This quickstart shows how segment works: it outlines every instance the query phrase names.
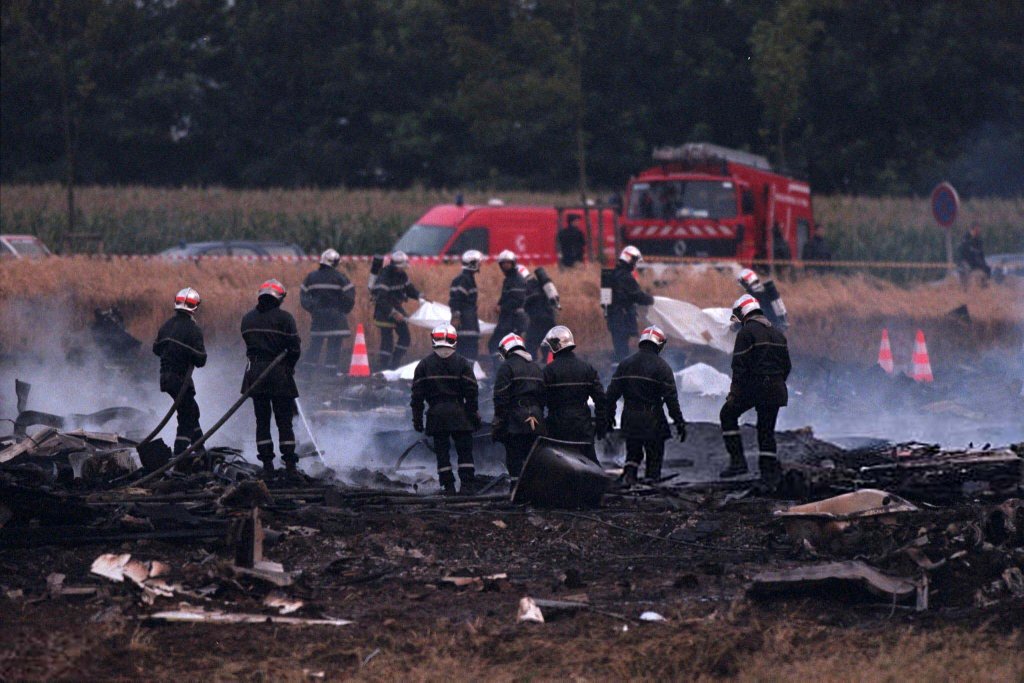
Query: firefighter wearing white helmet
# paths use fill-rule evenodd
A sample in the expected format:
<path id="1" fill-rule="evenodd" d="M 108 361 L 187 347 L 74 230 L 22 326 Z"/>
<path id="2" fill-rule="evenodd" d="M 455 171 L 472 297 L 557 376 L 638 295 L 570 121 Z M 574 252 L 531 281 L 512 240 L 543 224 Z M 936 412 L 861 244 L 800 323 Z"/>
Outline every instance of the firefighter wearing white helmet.
<path id="1" fill-rule="evenodd" d="M 468 250 L 461 256 L 462 272 L 451 281 L 449 296 L 449 305 L 451 312 L 451 323 L 459 333 L 458 348 L 459 354 L 471 361 L 475 361 L 479 354 L 479 339 L 478 292 L 475 276 L 483 259 L 483 254 L 477 250 Z"/>
<path id="2" fill-rule="evenodd" d="M 511 250 L 504 250 L 498 254 L 497 262 L 504 275 L 503 285 L 499 299 L 495 306 L 495 312 L 498 317 L 497 325 L 488 343 L 488 350 L 496 367 L 498 360 L 497 355 L 499 341 L 509 333 L 524 334 L 527 326 L 527 317 L 524 310 L 526 295 L 526 283 L 523 277 L 517 269 L 516 256 Z"/>
<path id="3" fill-rule="evenodd" d="M 371 293 L 374 303 L 374 325 L 380 329 L 380 345 L 378 363 L 380 369 L 393 369 L 399 367 L 410 345 L 410 334 L 407 320 L 407 314 L 403 307 L 406 300 L 421 300 L 420 292 L 410 281 L 407 273 L 408 257 L 403 251 L 396 251 L 391 254 L 389 263 L 381 269 L 372 286 Z M 394 338 L 397 334 L 397 344 Z"/>
<path id="4" fill-rule="evenodd" d="M 633 274 L 635 267 L 642 259 L 641 253 L 635 246 L 629 245 L 624 248 L 620 254 L 616 266 L 611 275 L 611 302 L 606 309 L 607 324 L 613 343 L 615 360 L 621 362 L 629 353 L 629 339 L 638 335 L 638 327 L 637 306 L 648 306 L 654 303 L 653 297 L 641 289 Z"/>
<path id="5" fill-rule="evenodd" d="M 659 356 L 668 338 L 659 326 L 650 326 L 641 332 L 637 352 L 620 362 L 609 385 L 607 395 L 610 430 L 614 428 L 613 422 L 617 403 L 620 397 L 624 399 L 621 424 L 627 450 L 623 476 L 624 483 L 636 484 L 640 465 L 646 459 L 646 478 L 655 482 L 660 479 L 666 439 L 670 437 L 669 424 L 665 417 L 666 408 L 681 442 L 686 440 L 686 424 L 681 411 L 672 368 Z"/>
<path id="6" fill-rule="evenodd" d="M 721 472 L 723 479 L 748 473 L 739 426 L 739 417 L 752 408 L 756 409 L 760 475 L 765 482 L 774 489 L 781 477 L 781 468 L 778 462 L 775 429 L 780 407 L 788 404 L 786 381 L 791 370 L 791 363 L 785 335 L 765 317 L 758 301 L 752 295 L 743 295 L 733 305 L 733 321 L 739 325 L 732 358 L 732 381 L 729 393 L 720 413 L 723 437 L 730 461 L 726 469 Z"/>
<path id="7" fill-rule="evenodd" d="M 574 351 L 576 346 L 572 332 L 566 326 L 556 326 L 549 331 L 545 339 L 555 358 L 543 369 L 546 414 L 545 425 L 549 436 L 556 439 L 584 443 L 583 454 L 597 462 L 593 439 L 605 437 L 607 422 L 605 393 L 597 372 L 592 365 L 577 356 Z M 592 401 L 594 405 L 593 416 L 587 401 Z"/>
<path id="8" fill-rule="evenodd" d="M 200 414 L 193 382 L 189 373 L 190 368 L 199 368 L 205 365 L 207 358 L 202 330 L 194 320 L 194 314 L 201 302 L 199 292 L 187 286 L 176 294 L 174 302 L 175 314 L 160 327 L 152 349 L 154 354 L 160 357 L 160 390 L 175 399 L 181 391 L 185 392 L 177 410 L 177 428 L 173 452 L 178 455 L 203 435 L 200 426 Z"/>
<path id="9" fill-rule="evenodd" d="M 301 345 L 294 317 L 280 307 L 287 293 L 283 284 L 275 279 L 269 279 L 259 287 L 257 305 L 242 318 L 241 333 L 245 343 L 248 362 L 241 389 L 243 394 L 252 387 L 255 381 L 280 353 L 285 352 L 285 357 L 253 391 L 252 397 L 256 423 L 256 437 L 257 457 L 263 463 L 265 475 L 273 475 L 275 454 L 271 431 L 272 417 L 278 429 L 281 458 L 289 475 L 297 474 L 296 442 L 292 424 L 298 392 L 294 377 L 294 369 L 301 355 Z"/>
<path id="10" fill-rule="evenodd" d="M 524 336 L 526 344 L 526 351 L 537 358 L 546 332 L 556 325 L 556 309 L 560 308 L 559 293 L 554 283 L 544 268 L 538 266 L 532 274 L 525 266 L 519 266 L 520 272 L 523 276 L 526 284 L 526 295 L 524 305 L 524 310 L 528 320 L 526 331 Z"/>
<path id="11" fill-rule="evenodd" d="M 763 313 L 774 326 L 785 332 L 788 326 L 787 311 L 784 303 L 774 281 L 770 280 L 762 282 L 756 272 L 748 268 L 743 268 L 737 277 L 737 281 L 746 292 L 757 300 Z"/>
<path id="12" fill-rule="evenodd" d="M 504 359 L 496 374 L 493 392 L 494 418 L 492 425 L 492 439 L 505 445 L 506 465 L 513 490 L 517 483 L 525 461 L 537 438 L 545 433 L 543 405 L 544 401 L 544 383 L 542 371 L 525 348 L 525 340 L 519 335 L 512 332 L 500 340 L 499 352 Z"/>
<path id="13" fill-rule="evenodd" d="M 433 449 L 437 458 L 437 471 L 440 484 L 446 494 L 455 494 L 455 479 L 450 458 L 450 443 L 454 442 L 462 491 L 468 493 L 475 490 L 476 484 L 473 456 L 473 431 L 481 427 L 481 420 L 478 410 L 478 387 L 472 363 L 455 352 L 459 334 L 452 325 L 445 323 L 434 328 L 431 333 L 433 351 L 418 363 L 414 372 L 411 401 L 413 428 L 433 438 Z"/>
<path id="14" fill-rule="evenodd" d="M 342 256 L 334 249 L 327 249 L 321 255 L 318 269 L 308 274 L 300 288 L 300 304 L 311 314 L 310 348 L 304 359 L 303 366 L 311 369 L 321 367 L 330 378 L 339 374 L 343 341 L 351 335 L 347 317 L 355 305 L 355 287 L 344 273 L 336 270 Z M 321 350 L 326 344 L 326 352 L 321 359 Z"/>

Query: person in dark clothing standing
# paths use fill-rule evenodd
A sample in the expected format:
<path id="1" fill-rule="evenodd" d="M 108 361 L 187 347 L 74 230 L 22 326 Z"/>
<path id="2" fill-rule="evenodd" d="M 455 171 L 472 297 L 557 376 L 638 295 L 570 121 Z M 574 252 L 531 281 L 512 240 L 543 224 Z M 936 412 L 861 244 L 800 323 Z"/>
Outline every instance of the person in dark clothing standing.
<path id="1" fill-rule="evenodd" d="M 782 262 L 778 264 L 773 264 L 774 272 L 780 277 L 791 272 L 791 267 L 789 263 L 792 259 L 792 254 L 789 243 L 783 235 L 779 223 L 774 223 L 772 230 L 772 236 L 773 262 Z"/>
<path id="2" fill-rule="evenodd" d="M 748 294 L 756 299 L 762 312 L 774 326 L 784 333 L 788 327 L 788 313 L 780 294 L 773 280 L 768 280 L 762 283 L 756 272 L 748 268 L 741 270 L 737 278 L 740 285 Z"/>
<path id="3" fill-rule="evenodd" d="M 963 237 L 957 249 L 956 260 L 958 267 L 958 271 L 962 286 L 966 289 L 969 284 L 971 276 L 974 271 L 980 271 L 982 275 L 981 286 L 986 287 L 991 276 L 991 269 L 985 258 L 982 239 L 980 235 L 980 228 L 977 223 L 973 223 Z"/>
<path id="4" fill-rule="evenodd" d="M 560 307 L 559 297 L 557 289 L 543 268 L 537 268 L 533 274 L 524 266 L 517 266 L 526 283 L 526 296 L 524 306 L 524 310 L 529 319 L 525 335 L 526 352 L 535 358 L 539 358 L 540 347 L 548 330 L 556 325 L 556 309 Z"/>
<path id="5" fill-rule="evenodd" d="M 633 275 L 634 268 L 643 259 L 639 249 L 633 246 L 627 246 L 621 252 L 612 275 L 612 295 L 611 302 L 607 309 L 607 325 L 613 341 L 615 360 L 620 363 L 629 353 L 629 338 L 637 336 L 638 330 L 637 305 L 648 306 L 654 303 L 653 297 L 642 290 Z"/>
<path id="6" fill-rule="evenodd" d="M 780 482 L 781 470 L 777 457 L 775 430 L 779 409 L 788 403 L 787 379 L 792 368 L 785 336 L 763 314 L 756 299 L 745 294 L 733 304 L 733 322 L 741 325 L 735 343 L 732 360 L 732 380 L 730 391 L 720 412 L 723 439 L 730 458 L 729 466 L 720 473 L 723 479 L 748 473 L 748 466 L 744 455 L 738 420 L 741 415 L 752 408 L 756 409 L 760 475 L 772 488 Z"/>
<path id="7" fill-rule="evenodd" d="M 160 390 L 176 399 L 184 384 L 190 367 L 199 368 L 205 365 L 207 358 L 202 331 L 194 320 L 194 314 L 201 301 L 199 293 L 190 286 L 179 291 L 175 297 L 175 314 L 160 327 L 152 349 L 154 354 L 160 357 Z M 188 388 L 177 410 L 177 430 L 173 451 L 175 455 L 182 453 L 203 435 L 200 425 L 200 413 L 193 381 L 188 377 Z"/>
<path id="8" fill-rule="evenodd" d="M 807 261 L 815 261 L 824 263 L 832 261 L 832 254 L 830 249 L 825 241 L 824 236 L 825 232 L 823 227 L 819 224 L 815 224 L 815 233 L 804 245 L 801 256 L 802 260 Z M 812 265 L 807 267 L 808 271 L 824 273 L 828 271 L 828 266 Z"/>
<path id="9" fill-rule="evenodd" d="M 504 250 L 498 256 L 498 264 L 504 275 L 504 279 L 500 297 L 495 307 L 498 318 L 497 325 L 488 342 L 488 349 L 496 366 L 498 361 L 497 354 L 498 344 L 503 337 L 510 333 L 521 334 L 525 332 L 526 324 L 526 315 L 524 309 L 526 294 L 526 283 L 516 267 L 516 256 L 511 250 Z"/>
<path id="10" fill-rule="evenodd" d="M 323 366 L 330 378 L 338 374 L 343 340 L 351 334 L 347 318 L 355 303 L 355 288 L 347 276 L 336 269 L 342 257 L 335 249 L 328 249 L 321 255 L 319 269 L 308 274 L 300 289 L 301 306 L 311 314 L 310 348 L 303 365 L 312 368 Z M 321 360 L 321 350 L 326 339 L 326 356 Z"/>
<path id="11" fill-rule="evenodd" d="M 457 456 L 461 493 L 472 493 L 476 488 L 472 433 L 482 425 L 478 409 L 478 386 L 471 363 L 455 352 L 458 334 L 451 324 L 441 324 L 430 333 L 434 351 L 417 364 L 412 385 L 411 404 L 414 429 L 433 438 L 433 449 L 436 455 L 439 481 L 446 495 L 455 493 L 455 482 L 450 459 L 450 442 L 454 442 Z M 429 405 L 424 423 L 425 403 Z"/>
<path id="12" fill-rule="evenodd" d="M 549 437 L 563 441 L 581 443 L 584 455 L 597 463 L 594 438 L 604 438 L 607 428 L 606 397 L 597 372 L 590 364 L 574 355 L 575 344 L 572 332 L 566 326 L 555 326 L 544 339 L 554 354 L 554 360 L 543 369 L 546 417 L 545 424 Z M 588 405 L 588 398 L 594 402 L 594 415 Z"/>
<path id="13" fill-rule="evenodd" d="M 506 465 L 511 481 L 510 489 L 515 487 L 527 457 L 537 438 L 545 433 L 543 409 L 544 379 L 541 369 L 525 349 L 525 342 L 521 336 L 512 333 L 504 337 L 499 344 L 499 352 L 505 360 L 497 371 L 493 392 L 494 408 L 494 420 L 492 424 L 493 441 L 503 443 L 506 453 Z"/>
<path id="14" fill-rule="evenodd" d="M 475 275 L 478 271 L 483 258 L 482 252 L 475 250 L 468 250 L 461 256 L 462 272 L 451 282 L 450 289 L 449 305 L 451 312 L 451 323 L 458 333 L 458 353 L 469 361 L 476 361 L 479 355 L 479 338 L 480 334 L 478 310 L 478 292 Z"/>
<path id="15" fill-rule="evenodd" d="M 296 442 L 292 424 L 298 392 L 294 377 L 294 370 L 301 354 L 301 345 L 294 317 L 280 307 L 286 295 L 285 286 L 275 279 L 269 279 L 259 287 L 257 305 L 242 318 L 241 333 L 245 343 L 248 362 L 241 390 L 242 394 L 248 391 L 253 383 L 281 352 L 287 352 L 285 359 L 275 367 L 254 392 L 252 396 L 256 422 L 256 440 L 258 457 L 268 475 L 273 473 L 275 456 L 270 424 L 272 415 L 278 428 L 281 458 L 289 475 L 297 472 Z"/>
<path id="16" fill-rule="evenodd" d="M 381 270 L 374 283 L 371 291 L 375 305 L 374 312 L 374 324 L 379 328 L 381 337 L 378 364 L 380 369 L 394 369 L 399 366 L 410 344 L 410 335 L 406 313 L 402 306 L 406 300 L 417 300 L 421 298 L 419 292 L 409 279 L 406 271 L 409 260 L 405 252 L 395 251 L 390 258 L 390 263 Z M 397 345 L 393 338 L 393 334 L 397 334 Z"/>
<path id="17" fill-rule="evenodd" d="M 639 467 L 646 453 L 646 478 L 655 482 L 660 479 L 664 453 L 664 441 L 670 437 L 669 426 L 664 414 L 666 407 L 676 429 L 677 436 L 681 442 L 686 440 L 686 424 L 681 411 L 672 368 L 659 355 L 668 338 L 658 326 L 650 326 L 641 333 L 637 351 L 619 364 L 608 387 L 607 400 L 610 427 L 614 417 L 617 401 L 622 396 L 625 400 L 620 424 L 626 440 L 627 453 L 623 476 L 624 483 L 636 484 Z"/>
<path id="18" fill-rule="evenodd" d="M 583 261 L 585 251 L 586 239 L 582 230 L 578 227 L 579 215 L 573 214 L 567 216 L 565 227 L 557 233 L 559 249 L 561 256 L 561 266 L 571 269 L 575 264 Z"/>

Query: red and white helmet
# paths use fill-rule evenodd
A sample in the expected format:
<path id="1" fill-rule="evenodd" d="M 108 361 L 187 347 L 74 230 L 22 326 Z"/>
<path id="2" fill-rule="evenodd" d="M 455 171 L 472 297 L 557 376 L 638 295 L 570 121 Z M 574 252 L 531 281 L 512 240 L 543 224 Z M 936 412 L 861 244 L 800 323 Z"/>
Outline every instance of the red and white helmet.
<path id="1" fill-rule="evenodd" d="M 526 279 L 532 277 L 530 270 L 525 266 L 520 264 L 515 267 L 520 276 Z"/>
<path id="2" fill-rule="evenodd" d="M 201 299 L 198 291 L 190 287 L 186 287 L 178 292 L 175 297 L 175 303 L 174 308 L 177 310 L 183 310 L 191 313 L 195 311 L 201 303 Z"/>
<path id="3" fill-rule="evenodd" d="M 525 341 L 519 334 L 511 333 L 501 339 L 499 343 L 499 351 L 504 358 L 507 358 L 511 352 L 517 349 L 525 350 Z"/>
<path id="4" fill-rule="evenodd" d="M 510 263 L 515 264 L 517 260 L 516 254 L 510 250 L 505 249 L 498 254 L 497 261 L 499 265 L 503 263 Z"/>
<path id="5" fill-rule="evenodd" d="M 409 256 L 403 251 L 394 251 L 390 256 L 390 263 L 397 268 L 407 268 L 409 261 Z"/>
<path id="6" fill-rule="evenodd" d="M 624 248 L 619 255 L 618 259 L 626 263 L 631 266 L 634 266 L 642 260 L 642 255 L 639 249 L 633 245 L 629 245 Z"/>
<path id="7" fill-rule="evenodd" d="M 270 279 L 263 282 L 260 286 L 258 292 L 258 296 L 270 296 L 279 301 L 282 301 L 285 297 L 287 292 L 283 284 L 276 279 Z"/>
<path id="8" fill-rule="evenodd" d="M 748 294 L 742 296 L 733 303 L 732 321 L 737 322 L 742 322 L 745 317 L 756 310 L 760 310 L 760 305 L 756 298 Z"/>
<path id="9" fill-rule="evenodd" d="M 326 265 L 332 267 L 336 267 L 342 258 L 339 252 L 332 248 L 329 248 L 321 254 L 319 262 L 322 265 Z"/>
<path id="10" fill-rule="evenodd" d="M 433 348 L 437 348 L 441 347 L 454 349 L 458 338 L 457 332 L 453 326 L 447 323 L 444 323 L 434 328 L 431 333 L 431 340 Z"/>
<path id="11" fill-rule="evenodd" d="M 656 325 L 652 325 L 643 330 L 639 338 L 639 344 L 649 342 L 655 345 L 657 351 L 660 352 L 667 342 L 667 337 L 662 329 Z"/>
<path id="12" fill-rule="evenodd" d="M 748 291 L 759 291 L 762 287 L 757 273 L 753 270 L 745 267 L 739 274 L 737 278 L 738 282 Z"/>

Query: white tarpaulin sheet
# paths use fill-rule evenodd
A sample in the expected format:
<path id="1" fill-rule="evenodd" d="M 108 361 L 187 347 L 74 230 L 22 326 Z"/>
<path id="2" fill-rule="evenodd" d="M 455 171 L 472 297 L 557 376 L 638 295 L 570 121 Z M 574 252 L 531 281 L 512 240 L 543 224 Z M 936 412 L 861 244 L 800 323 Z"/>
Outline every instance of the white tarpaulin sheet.
<path id="1" fill-rule="evenodd" d="M 681 393 L 694 393 L 703 396 L 725 396 L 729 392 L 731 381 L 727 375 L 704 363 L 697 363 L 675 373 L 676 382 Z"/>
<path id="2" fill-rule="evenodd" d="M 408 317 L 408 322 L 413 325 L 428 329 L 432 329 L 441 324 L 451 322 L 451 312 L 449 306 L 437 302 L 425 301 L 413 314 Z M 489 334 L 495 329 L 496 324 L 482 321 L 479 321 L 481 334 Z"/>
<path id="3" fill-rule="evenodd" d="M 419 361 L 417 361 L 393 370 L 385 370 L 380 373 L 389 381 L 404 380 L 412 380 L 414 377 L 414 373 Z M 474 373 L 478 381 L 487 378 L 478 362 L 473 362 Z"/>
<path id="4" fill-rule="evenodd" d="M 690 303 L 663 297 L 654 297 L 654 304 L 647 309 L 647 319 L 653 324 L 659 325 L 669 337 L 698 345 L 707 345 L 724 352 L 731 353 L 735 343 L 735 334 L 730 328 L 731 310 L 726 308 L 713 308 L 701 309 Z"/>

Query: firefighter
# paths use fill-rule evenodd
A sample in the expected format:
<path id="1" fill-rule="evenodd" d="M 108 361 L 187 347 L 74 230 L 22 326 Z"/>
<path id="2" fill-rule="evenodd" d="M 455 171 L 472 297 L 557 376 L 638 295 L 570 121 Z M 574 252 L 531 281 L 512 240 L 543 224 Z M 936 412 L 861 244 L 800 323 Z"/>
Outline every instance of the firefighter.
<path id="1" fill-rule="evenodd" d="M 772 280 L 761 282 L 756 272 L 748 268 L 744 268 L 740 273 L 737 280 L 746 293 L 756 299 L 763 314 L 776 328 L 785 333 L 788 327 L 788 319 L 787 310 L 775 284 Z"/>
<path id="2" fill-rule="evenodd" d="M 506 453 L 506 465 L 511 481 L 510 488 L 514 488 L 517 483 L 525 461 L 537 438 L 545 433 L 543 404 L 544 390 L 544 377 L 541 369 L 526 350 L 526 341 L 520 336 L 510 332 L 499 343 L 499 353 L 505 359 L 497 371 L 493 392 L 494 416 L 492 427 L 492 435 L 495 442 L 503 443 Z"/>
<path id="3" fill-rule="evenodd" d="M 528 322 L 525 334 L 525 350 L 535 358 L 539 358 L 540 347 L 548 330 L 556 325 L 556 309 L 560 308 L 560 301 L 557 289 L 544 268 L 538 268 L 532 273 L 524 266 L 517 266 L 526 283 L 526 296 L 524 304 L 524 310 L 528 318 Z"/>
<path id="4" fill-rule="evenodd" d="M 670 437 L 669 425 L 665 417 L 665 407 L 673 422 L 680 443 L 686 440 L 686 425 L 680 407 L 672 368 L 659 355 L 668 340 L 665 334 L 658 326 L 650 326 L 643 330 L 639 338 L 638 351 L 619 364 L 608 387 L 607 400 L 610 430 L 614 419 L 616 404 L 620 397 L 624 398 L 621 425 L 626 441 L 627 453 L 623 476 L 624 482 L 631 485 L 636 483 L 640 465 L 646 455 L 646 478 L 654 482 L 660 480 L 666 439 Z"/>
<path id="5" fill-rule="evenodd" d="M 981 275 L 980 283 L 982 287 L 987 287 L 988 281 L 991 276 L 991 269 L 985 258 L 983 244 L 978 223 L 971 224 L 957 248 L 956 261 L 958 268 L 958 274 L 963 288 L 967 289 L 974 271 L 979 271 Z"/>
<path id="6" fill-rule="evenodd" d="M 287 352 L 285 359 L 276 366 L 253 393 L 252 397 L 256 422 L 256 441 L 258 458 L 263 464 L 265 475 L 274 474 L 274 449 L 270 426 L 272 414 L 278 429 L 280 454 L 286 470 L 289 475 L 297 473 L 296 443 L 292 423 L 295 413 L 295 399 L 299 396 L 293 373 L 302 352 L 294 316 L 280 308 L 286 294 L 285 286 L 276 279 L 269 279 L 259 286 L 257 306 L 242 318 L 241 333 L 246 345 L 247 365 L 241 390 L 244 394 L 273 360 L 283 351 Z"/>
<path id="7" fill-rule="evenodd" d="M 479 354 L 479 339 L 480 333 L 478 311 L 478 291 L 475 279 L 475 275 L 479 270 L 484 255 L 479 250 L 468 250 L 461 256 L 462 271 L 452 282 L 450 288 L 449 305 L 451 312 L 451 322 L 458 333 L 457 352 L 469 361 L 476 361 Z"/>
<path id="8" fill-rule="evenodd" d="M 403 251 L 395 251 L 391 255 L 389 264 L 383 267 L 372 286 L 372 295 L 375 303 L 374 314 L 374 324 L 379 328 L 381 337 L 378 364 L 381 369 L 394 369 L 399 366 L 410 344 L 410 334 L 405 312 L 401 305 L 407 300 L 422 300 L 419 291 L 410 281 L 406 271 L 409 261 L 408 257 Z M 397 345 L 393 339 L 393 334 L 397 334 Z"/>
<path id="9" fill-rule="evenodd" d="M 638 331 L 637 305 L 648 306 L 654 303 L 653 297 L 642 290 L 633 275 L 633 271 L 642 258 L 641 252 L 633 245 L 624 248 L 620 254 L 612 276 L 612 298 L 607 310 L 607 325 L 613 341 L 615 360 L 620 363 L 629 353 L 629 338 L 637 336 Z"/>
<path id="10" fill-rule="evenodd" d="M 720 473 L 723 479 L 748 473 L 738 421 L 743 413 L 754 407 L 757 414 L 757 435 L 759 450 L 759 467 L 762 479 L 772 487 L 778 484 L 781 474 L 775 438 L 775 427 L 780 407 L 787 405 L 788 395 L 786 381 L 791 370 L 791 363 L 785 335 L 766 318 L 756 299 L 749 295 L 744 295 L 734 303 L 732 320 L 740 325 L 732 357 L 732 382 L 729 393 L 720 413 L 723 438 L 730 457 L 730 464 Z"/>
<path id="11" fill-rule="evenodd" d="M 352 311 L 355 301 L 355 287 L 346 275 L 336 270 L 342 256 L 334 249 L 327 249 L 321 254 L 319 268 L 308 274 L 300 288 L 300 300 L 302 307 L 311 314 L 310 349 L 305 359 L 304 366 L 309 368 L 324 367 L 330 377 L 339 374 L 339 366 L 343 340 L 351 334 L 346 315 Z M 326 357 L 321 361 L 321 350 L 326 340 Z"/>
<path id="12" fill-rule="evenodd" d="M 455 493 L 455 482 L 450 459 L 450 442 L 454 442 L 458 461 L 459 476 L 462 493 L 471 493 L 476 489 L 472 432 L 482 425 L 478 409 L 478 387 L 471 362 L 455 352 L 458 335 L 454 327 L 448 323 L 437 326 L 431 333 L 433 352 L 418 363 L 415 370 L 412 386 L 411 404 L 414 429 L 433 438 L 433 449 L 436 455 L 439 481 L 446 495 Z M 424 403 L 429 404 L 424 422 Z"/>
<path id="13" fill-rule="evenodd" d="M 576 346 L 572 332 L 566 326 L 556 326 L 549 331 L 544 339 L 554 355 L 553 361 L 543 368 L 546 416 L 546 430 L 552 439 L 584 443 L 583 454 L 597 463 L 594 438 L 604 438 L 607 426 L 605 394 L 596 370 L 588 363 L 575 355 L 574 350 Z M 588 399 L 593 401 L 595 408 L 593 416 L 588 405 Z"/>
<path id="14" fill-rule="evenodd" d="M 583 262 L 586 244 L 586 238 L 583 232 L 578 226 L 580 215 L 576 214 L 569 214 L 566 219 L 566 226 L 557 232 L 557 240 L 561 257 L 560 263 L 563 268 L 572 268 L 576 263 Z"/>
<path id="15" fill-rule="evenodd" d="M 523 309 L 526 297 L 526 284 L 516 267 L 516 256 L 511 250 L 504 250 L 498 254 L 498 264 L 504 275 L 504 279 L 500 297 L 495 307 L 498 318 L 497 324 L 488 343 L 488 350 L 496 365 L 498 361 L 497 351 L 500 340 L 510 333 L 522 334 L 525 330 L 526 324 L 526 315 Z"/>
<path id="16" fill-rule="evenodd" d="M 160 358 L 160 390 L 176 399 L 185 381 L 189 367 L 199 368 L 204 366 L 207 359 L 202 331 L 193 318 L 201 300 L 199 293 L 191 287 L 187 287 L 176 293 L 174 307 L 176 313 L 160 327 L 152 352 Z M 200 414 L 193 381 L 189 378 L 186 392 L 177 410 L 177 430 L 173 451 L 175 455 L 182 453 L 203 435 L 199 422 Z"/>

